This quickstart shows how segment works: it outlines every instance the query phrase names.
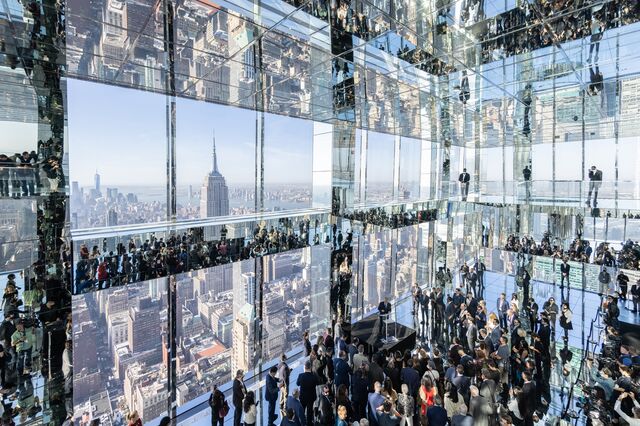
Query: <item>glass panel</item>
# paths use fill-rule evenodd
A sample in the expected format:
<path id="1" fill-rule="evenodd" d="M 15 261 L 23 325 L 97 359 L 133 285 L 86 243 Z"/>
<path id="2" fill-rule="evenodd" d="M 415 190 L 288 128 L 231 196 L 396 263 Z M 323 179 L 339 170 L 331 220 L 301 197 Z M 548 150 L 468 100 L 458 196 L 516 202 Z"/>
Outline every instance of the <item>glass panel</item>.
<path id="1" fill-rule="evenodd" d="M 373 132 L 369 131 L 367 134 L 366 167 L 366 201 L 367 205 L 380 203 L 391 200 L 393 196 L 393 180 L 394 170 L 393 165 L 395 141 L 394 135 Z"/>
<path id="2" fill-rule="evenodd" d="M 127 413 L 136 410 L 145 424 L 166 414 L 168 397 L 166 353 L 167 333 L 167 279 L 163 278 L 76 296 L 72 299 L 73 325 L 73 404 L 74 418 L 85 421 L 101 418 L 103 423 L 122 424 Z"/>
<path id="3" fill-rule="evenodd" d="M 402 137 L 400 141 L 399 187 L 398 199 L 402 200 L 411 200 L 420 198 L 420 174 L 421 164 L 422 144 L 421 140 Z M 429 156 L 426 161 L 430 161 Z"/>
<path id="4" fill-rule="evenodd" d="M 177 368 L 176 397 L 178 406 L 182 406 L 199 397 L 210 392 L 214 385 L 220 386 L 231 381 L 234 373 L 238 368 L 248 372 L 255 366 L 255 303 L 257 288 L 255 259 L 213 267 L 176 276 L 176 326 Z"/>
<path id="5" fill-rule="evenodd" d="M 264 206 L 266 211 L 275 211 L 307 208 L 311 206 L 313 159 L 313 151 L 314 129 L 312 121 L 264 113 Z"/>
<path id="6" fill-rule="evenodd" d="M 176 139 L 177 163 L 176 171 L 177 211 L 179 219 L 203 218 L 232 215 L 244 215 L 255 212 L 255 168 L 256 112 L 239 108 L 179 98 L 177 102 Z"/>
<path id="7" fill-rule="evenodd" d="M 167 216 L 167 173 L 166 100 L 164 95 L 77 80 L 68 79 L 68 123 L 69 165 L 72 196 L 70 200 L 71 222 L 72 228 L 89 228 L 163 221 Z"/>

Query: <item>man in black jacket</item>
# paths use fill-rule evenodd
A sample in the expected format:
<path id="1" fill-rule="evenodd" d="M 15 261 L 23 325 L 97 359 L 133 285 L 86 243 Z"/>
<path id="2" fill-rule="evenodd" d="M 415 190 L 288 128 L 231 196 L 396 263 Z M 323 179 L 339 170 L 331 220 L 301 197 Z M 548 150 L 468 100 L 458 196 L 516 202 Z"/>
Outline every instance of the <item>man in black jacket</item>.
<path id="1" fill-rule="evenodd" d="M 311 426 L 313 422 L 313 406 L 317 398 L 316 389 L 318 382 L 317 378 L 311 371 L 311 362 L 306 360 L 304 367 L 304 372 L 298 376 L 296 384 L 300 389 L 300 401 L 304 409 L 307 426 Z"/>
<path id="2" fill-rule="evenodd" d="M 459 179 L 458 180 L 460 184 L 462 201 L 466 201 L 469 189 L 470 175 L 471 174 L 467 173 L 467 169 L 463 167 L 463 172 L 459 175 Z"/>
<path id="3" fill-rule="evenodd" d="M 535 384 L 532 380 L 531 374 L 529 371 L 525 371 L 521 374 L 524 381 L 520 395 L 519 393 L 518 402 L 518 408 L 520 413 L 524 420 L 524 424 L 528 426 L 533 424 L 533 414 L 535 411 L 537 404 L 537 393 Z"/>
<path id="4" fill-rule="evenodd" d="M 334 383 L 336 388 L 344 383 L 349 389 L 350 385 L 350 379 L 352 372 L 352 370 L 347 361 L 347 356 L 345 352 L 341 350 L 339 353 L 338 357 L 333 360 L 334 366 Z"/>
<path id="5" fill-rule="evenodd" d="M 328 385 L 323 385 L 323 392 L 318 401 L 317 413 L 316 419 L 320 425 L 335 425 L 335 420 L 333 406 L 330 400 L 329 401 L 330 390 Z"/>
<path id="6" fill-rule="evenodd" d="M 268 375 L 266 377 L 265 395 L 265 399 L 268 403 L 268 426 L 273 426 L 278 417 L 275 413 L 276 402 L 278 401 L 279 389 L 279 380 L 276 376 L 278 369 L 276 366 L 272 366 L 269 371 Z"/>
<path id="7" fill-rule="evenodd" d="M 406 363 L 406 367 L 402 368 L 401 373 L 401 382 L 407 384 L 409 388 L 409 393 L 413 396 L 417 395 L 420 384 L 420 376 L 418 372 L 413 368 L 413 360 L 409 359 Z"/>
<path id="8" fill-rule="evenodd" d="M 586 202 L 587 206 L 590 206 L 591 194 L 594 193 L 593 203 L 593 207 L 597 207 L 597 201 L 598 191 L 602 183 L 602 171 L 596 168 L 596 166 L 592 166 L 589 171 L 588 176 L 590 181 L 589 186 L 588 198 Z"/>
<path id="9" fill-rule="evenodd" d="M 232 400 L 234 407 L 234 426 L 241 426 L 242 405 L 245 395 L 246 397 L 247 390 L 245 385 L 243 381 L 244 373 L 241 369 L 237 371 L 235 378 L 233 382 L 233 389 Z"/>

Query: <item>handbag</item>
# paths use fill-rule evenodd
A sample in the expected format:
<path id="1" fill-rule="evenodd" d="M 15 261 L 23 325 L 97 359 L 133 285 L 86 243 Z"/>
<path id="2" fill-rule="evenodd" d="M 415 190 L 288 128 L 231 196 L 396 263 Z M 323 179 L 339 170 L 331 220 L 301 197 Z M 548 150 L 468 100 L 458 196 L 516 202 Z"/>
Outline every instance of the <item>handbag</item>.
<path id="1" fill-rule="evenodd" d="M 219 416 L 220 418 L 224 418 L 229 412 L 229 406 L 226 400 L 225 400 L 220 410 L 219 411 Z"/>

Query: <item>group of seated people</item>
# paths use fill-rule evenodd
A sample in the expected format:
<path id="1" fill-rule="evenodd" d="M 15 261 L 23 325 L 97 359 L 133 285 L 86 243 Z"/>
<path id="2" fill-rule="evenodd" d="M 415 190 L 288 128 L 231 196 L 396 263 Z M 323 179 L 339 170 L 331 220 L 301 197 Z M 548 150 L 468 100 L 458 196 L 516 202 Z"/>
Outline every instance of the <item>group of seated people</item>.
<path id="1" fill-rule="evenodd" d="M 532 255 L 554 257 L 560 259 L 566 258 L 571 261 L 586 263 L 591 263 L 608 267 L 636 270 L 640 270 L 640 245 L 632 240 L 628 240 L 622 244 L 622 248 L 617 251 L 606 242 L 599 243 L 594 252 L 589 241 L 578 238 L 574 239 L 566 250 L 563 249 L 560 242 L 552 242 L 550 235 L 547 231 L 543 236 L 542 240 L 538 243 L 530 236 L 524 236 L 520 238 L 514 234 L 510 234 L 504 247 L 508 251 Z"/>
<path id="2" fill-rule="evenodd" d="M 127 246 L 119 242 L 115 250 L 108 250 L 104 246 L 102 252 L 96 244 L 91 249 L 85 244 L 80 245 L 79 259 L 76 263 L 74 279 L 75 283 L 75 294 L 135 282 L 153 279 L 261 256 L 309 246 L 309 221 L 300 221 L 300 232 L 295 232 L 291 226 L 284 226 L 280 229 L 257 226 L 252 239 L 240 238 L 205 241 L 200 232 L 189 231 L 178 235 L 172 235 L 166 239 L 152 235 L 143 242 L 136 242 L 131 238 Z M 71 256 L 70 250 L 66 245 L 61 252 L 61 261 L 68 266 Z M 319 234 L 315 234 L 313 244 L 321 244 Z M 221 233 L 226 235 L 224 228 Z"/>

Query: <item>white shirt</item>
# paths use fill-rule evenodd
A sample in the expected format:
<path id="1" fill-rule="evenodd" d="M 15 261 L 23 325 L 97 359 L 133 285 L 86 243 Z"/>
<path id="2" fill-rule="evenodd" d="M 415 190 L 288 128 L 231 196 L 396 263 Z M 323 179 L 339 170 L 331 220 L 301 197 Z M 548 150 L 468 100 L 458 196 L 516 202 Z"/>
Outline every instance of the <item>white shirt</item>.
<path id="1" fill-rule="evenodd" d="M 251 424 L 255 424 L 256 422 L 256 416 L 257 412 L 256 405 L 254 404 L 252 405 L 251 405 L 248 412 L 242 411 L 242 417 L 243 417 L 242 421 L 245 423 Z"/>

